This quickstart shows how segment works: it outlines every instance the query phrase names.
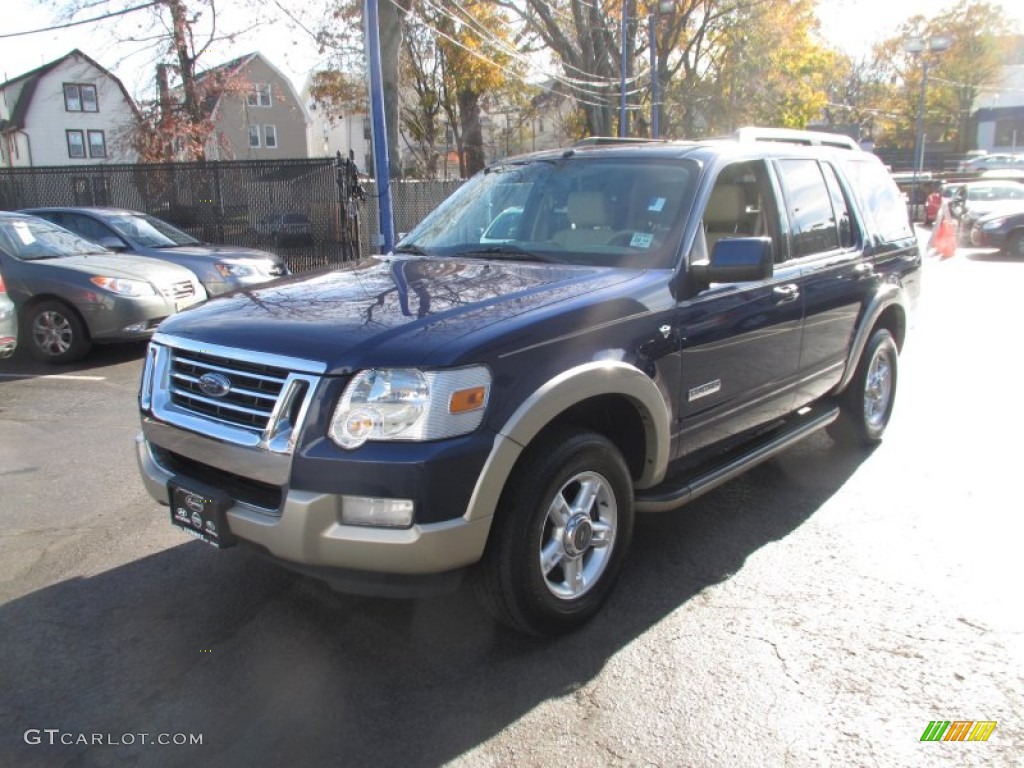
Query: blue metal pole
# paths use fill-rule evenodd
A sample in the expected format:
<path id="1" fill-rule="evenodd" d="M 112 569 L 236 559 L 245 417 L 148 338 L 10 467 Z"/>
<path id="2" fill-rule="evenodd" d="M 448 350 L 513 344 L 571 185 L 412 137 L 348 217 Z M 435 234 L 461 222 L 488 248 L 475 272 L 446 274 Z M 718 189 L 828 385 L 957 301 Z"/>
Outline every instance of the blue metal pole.
<path id="1" fill-rule="evenodd" d="M 656 35 L 656 26 L 657 14 L 652 12 L 649 16 L 649 35 L 651 82 L 651 138 L 659 139 L 659 119 L 660 115 L 659 96 L 659 84 L 657 64 Z"/>
<path id="2" fill-rule="evenodd" d="M 622 5 L 621 38 L 620 77 L 620 94 L 619 127 L 618 135 L 623 138 L 627 136 L 626 95 L 627 51 L 627 37 L 628 31 L 627 6 L 628 0 L 623 0 Z"/>
<path id="3" fill-rule="evenodd" d="M 390 253 L 394 246 L 394 230 L 389 170 L 387 138 L 381 63 L 378 6 L 378 0 L 365 0 L 365 18 L 370 80 L 370 95 L 375 175 L 377 184 L 380 231 L 382 238 L 382 253 Z"/>

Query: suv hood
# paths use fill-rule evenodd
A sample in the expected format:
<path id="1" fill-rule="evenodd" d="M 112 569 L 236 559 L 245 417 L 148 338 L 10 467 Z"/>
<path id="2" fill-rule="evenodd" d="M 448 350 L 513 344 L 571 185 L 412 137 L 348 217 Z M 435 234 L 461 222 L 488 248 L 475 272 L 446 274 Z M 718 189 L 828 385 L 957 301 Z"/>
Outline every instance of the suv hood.
<path id="1" fill-rule="evenodd" d="M 566 301 L 639 276 L 639 270 L 512 262 L 391 256 L 368 259 L 345 269 L 305 276 L 241 291 L 171 317 L 160 325 L 160 333 L 201 342 L 325 362 L 330 373 L 371 366 L 421 365 L 433 351 L 459 337 L 550 304 Z"/>

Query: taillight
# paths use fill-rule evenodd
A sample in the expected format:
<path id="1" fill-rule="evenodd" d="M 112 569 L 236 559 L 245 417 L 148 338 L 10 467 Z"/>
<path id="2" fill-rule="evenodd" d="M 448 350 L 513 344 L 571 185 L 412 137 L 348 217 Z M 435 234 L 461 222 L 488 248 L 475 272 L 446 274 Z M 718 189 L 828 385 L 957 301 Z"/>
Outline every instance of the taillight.
<path id="1" fill-rule="evenodd" d="M 5 293 L 6 291 L 2 275 L 0 275 L 0 293 Z"/>

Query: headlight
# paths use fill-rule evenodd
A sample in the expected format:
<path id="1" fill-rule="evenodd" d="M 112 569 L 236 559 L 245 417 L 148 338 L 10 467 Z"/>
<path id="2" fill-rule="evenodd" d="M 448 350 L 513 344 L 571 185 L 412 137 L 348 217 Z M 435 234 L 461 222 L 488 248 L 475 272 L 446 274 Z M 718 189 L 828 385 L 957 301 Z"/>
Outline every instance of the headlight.
<path id="1" fill-rule="evenodd" d="M 150 283 L 144 281 L 121 278 L 116 278 L 100 276 L 95 276 L 90 278 L 90 282 L 104 289 L 119 295 L 133 297 L 138 297 L 155 295 L 156 291 Z"/>
<path id="2" fill-rule="evenodd" d="M 478 427 L 482 421 L 489 393 L 490 373 L 483 365 L 445 371 L 422 371 L 415 369 L 385 369 L 360 371 L 350 382 L 336 408 L 329 431 L 330 438 L 342 448 L 353 449 L 368 441 L 420 441 L 440 439 L 469 433 Z"/>
<path id="3" fill-rule="evenodd" d="M 223 277 L 248 277 L 253 275 L 257 272 L 253 267 L 240 264 L 222 263 L 218 263 L 214 266 Z"/>
<path id="4" fill-rule="evenodd" d="M 992 219 L 985 222 L 981 225 L 981 229 L 986 230 L 993 230 L 1001 228 L 1005 225 L 1007 219 L 1003 218 L 997 219 Z"/>

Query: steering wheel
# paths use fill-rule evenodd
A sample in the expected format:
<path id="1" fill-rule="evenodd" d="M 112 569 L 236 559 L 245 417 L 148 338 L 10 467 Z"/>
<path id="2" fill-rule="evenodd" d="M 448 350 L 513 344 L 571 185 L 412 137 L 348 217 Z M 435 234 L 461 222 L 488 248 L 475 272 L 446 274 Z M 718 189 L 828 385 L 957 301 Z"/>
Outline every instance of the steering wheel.
<path id="1" fill-rule="evenodd" d="M 631 246 L 633 238 L 636 233 L 634 230 L 620 230 L 611 234 L 608 238 L 605 243 L 606 246 Z"/>

